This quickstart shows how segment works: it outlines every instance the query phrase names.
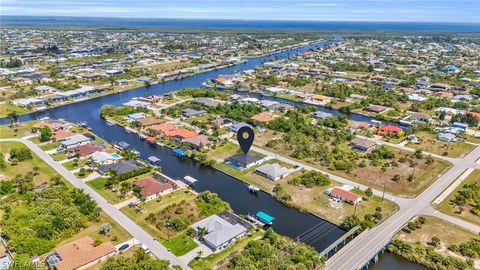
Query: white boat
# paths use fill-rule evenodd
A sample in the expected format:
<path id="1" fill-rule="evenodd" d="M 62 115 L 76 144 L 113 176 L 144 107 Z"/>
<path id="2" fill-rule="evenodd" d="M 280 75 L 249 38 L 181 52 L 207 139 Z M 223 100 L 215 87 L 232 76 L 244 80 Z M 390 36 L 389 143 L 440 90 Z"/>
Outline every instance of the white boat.
<path id="1" fill-rule="evenodd" d="M 253 185 L 248 185 L 248 190 L 251 192 L 255 193 L 261 190 L 257 187 Z"/>

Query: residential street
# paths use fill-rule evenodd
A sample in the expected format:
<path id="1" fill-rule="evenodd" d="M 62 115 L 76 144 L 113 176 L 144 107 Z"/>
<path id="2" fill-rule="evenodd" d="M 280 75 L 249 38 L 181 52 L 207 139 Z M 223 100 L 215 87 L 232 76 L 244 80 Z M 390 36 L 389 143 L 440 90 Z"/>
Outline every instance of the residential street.
<path id="1" fill-rule="evenodd" d="M 182 269 L 191 269 L 184 262 L 171 253 L 162 245 L 158 241 L 154 240 L 152 236 L 146 232 L 139 226 L 126 216 L 115 207 L 109 203 L 101 196 L 74 175 L 42 150 L 35 144 L 29 140 L 21 139 L 0 139 L 0 142 L 5 141 L 13 141 L 23 143 L 35 153 L 39 157 L 61 175 L 76 188 L 83 189 L 98 205 L 101 209 L 127 231 L 136 239 L 141 243 L 146 245 L 156 257 L 170 261 L 172 265 L 178 265 L 182 267 Z"/>

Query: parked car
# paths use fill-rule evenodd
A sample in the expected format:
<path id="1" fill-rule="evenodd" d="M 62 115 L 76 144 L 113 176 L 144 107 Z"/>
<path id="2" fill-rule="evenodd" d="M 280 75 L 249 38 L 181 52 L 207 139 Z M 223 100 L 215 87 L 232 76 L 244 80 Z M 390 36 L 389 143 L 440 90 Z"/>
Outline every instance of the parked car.
<path id="1" fill-rule="evenodd" d="M 125 244 L 121 246 L 118 248 L 118 251 L 123 251 L 129 248 L 130 245 L 129 244 Z"/>
<path id="2" fill-rule="evenodd" d="M 150 250 L 146 245 L 142 244 L 141 247 L 144 251 L 144 252 L 148 254 L 149 252 L 150 254 Z"/>

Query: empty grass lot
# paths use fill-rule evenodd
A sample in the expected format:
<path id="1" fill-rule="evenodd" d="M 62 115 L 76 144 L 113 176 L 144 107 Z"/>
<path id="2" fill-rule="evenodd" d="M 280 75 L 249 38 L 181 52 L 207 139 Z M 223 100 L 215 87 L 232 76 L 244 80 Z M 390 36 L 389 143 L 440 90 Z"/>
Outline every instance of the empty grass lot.
<path id="1" fill-rule="evenodd" d="M 8 125 L 0 125 L 0 138 L 20 138 L 29 135 L 33 125 L 34 125 L 39 122 L 37 121 L 30 121 L 26 122 L 22 122 L 13 128 L 12 128 Z"/>
<path id="2" fill-rule="evenodd" d="M 169 239 L 162 239 L 160 242 L 175 255 L 177 256 L 181 256 L 186 254 L 190 251 L 197 247 L 198 245 L 191 237 L 187 236 L 185 232 L 181 232 L 174 236 Z"/>
<path id="3" fill-rule="evenodd" d="M 6 167 L 1 169 L 0 174 L 4 175 L 7 180 L 12 178 L 19 174 L 24 174 L 28 172 L 33 170 L 34 167 L 38 167 L 38 174 L 34 178 L 34 184 L 37 185 L 47 182 L 54 176 L 58 175 L 52 168 L 45 163 L 37 156 L 32 152 L 33 159 L 19 162 L 14 166 L 7 162 Z M 4 156 L 9 153 L 11 149 L 16 148 L 27 148 L 24 144 L 17 142 L 0 142 L 0 151 Z"/>
<path id="4" fill-rule="evenodd" d="M 422 142 L 418 144 L 414 143 L 410 143 L 405 146 L 416 149 L 420 149 L 420 150 L 437 154 L 442 155 L 446 152 L 448 153 L 448 157 L 458 158 L 463 157 L 472 151 L 475 147 L 475 145 L 463 142 L 453 142 L 447 143 L 436 140 L 435 135 L 425 132 L 420 132 L 416 135 Z"/>
<path id="5" fill-rule="evenodd" d="M 464 190 L 463 186 L 468 184 L 472 184 L 476 183 L 476 184 L 480 185 L 480 170 L 474 170 L 461 184 L 440 203 L 436 208 L 441 211 L 449 215 L 457 217 L 476 224 L 480 226 L 480 217 L 474 214 L 469 210 L 473 207 L 469 204 L 465 204 L 464 211 L 460 211 L 459 207 L 454 205 L 450 202 L 460 191 Z"/>
<path id="6" fill-rule="evenodd" d="M 401 231 L 393 238 L 404 240 L 408 242 L 414 246 L 418 244 L 424 246 L 428 246 L 427 243 L 431 241 L 432 237 L 437 236 L 440 240 L 440 245 L 434 250 L 446 256 L 461 256 L 458 254 L 448 250 L 448 246 L 453 245 L 459 245 L 473 238 L 479 238 L 476 234 L 459 227 L 453 224 L 438 218 L 429 216 L 425 216 L 426 220 L 425 224 L 423 224 L 421 228 L 408 233 Z M 477 268 L 480 264 L 478 257 L 475 261 Z"/>
<path id="7" fill-rule="evenodd" d="M 114 204 L 118 203 L 122 201 L 120 198 L 118 198 L 117 194 L 105 188 L 105 184 L 107 180 L 106 178 L 100 177 L 87 182 L 85 183 L 92 188 L 109 202 L 112 204 Z"/>

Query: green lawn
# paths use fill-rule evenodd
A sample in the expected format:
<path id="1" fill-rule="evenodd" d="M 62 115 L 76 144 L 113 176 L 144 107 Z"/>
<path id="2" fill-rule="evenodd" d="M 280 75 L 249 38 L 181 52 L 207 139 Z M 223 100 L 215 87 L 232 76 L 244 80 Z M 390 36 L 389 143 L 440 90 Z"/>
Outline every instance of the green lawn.
<path id="1" fill-rule="evenodd" d="M 193 240 L 193 239 L 188 236 L 187 236 L 185 232 L 181 232 L 173 237 L 167 240 L 168 239 L 163 239 L 162 238 L 161 243 L 175 255 L 177 256 L 181 256 L 186 254 L 198 246 Z"/>
<path id="2" fill-rule="evenodd" d="M 441 155 L 445 155 L 443 154 L 447 152 L 447 156 L 455 158 L 462 157 L 466 155 L 472 151 L 475 147 L 475 145 L 463 142 L 453 142 L 447 143 L 436 140 L 435 135 L 430 133 L 424 132 L 418 132 L 417 137 L 421 139 L 422 143 L 418 144 L 414 143 L 409 143 L 405 146 L 415 149 L 419 149 L 423 151 L 429 152 Z"/>
<path id="3" fill-rule="evenodd" d="M 39 122 L 40 121 L 29 121 L 27 122 L 23 122 L 19 123 L 19 125 L 14 128 L 12 128 L 8 125 L 0 125 L 0 138 L 20 138 L 25 136 L 29 134 L 29 133 L 32 128 L 32 126 Z"/>
<path id="4" fill-rule="evenodd" d="M 66 169 L 71 170 L 77 169 L 82 167 L 86 164 L 87 160 L 88 159 L 80 159 L 76 162 L 75 160 L 72 160 L 68 162 L 62 164 Z"/>
<path id="5" fill-rule="evenodd" d="M 65 151 L 61 151 L 63 152 L 59 152 L 51 155 L 53 159 L 54 158 L 57 161 L 61 161 L 67 159 L 67 152 Z"/>
<path id="6" fill-rule="evenodd" d="M 28 172 L 33 170 L 34 167 L 39 167 L 38 175 L 34 177 L 35 186 L 49 181 L 51 177 L 58 175 L 48 164 L 44 163 L 39 157 L 32 153 L 33 159 L 19 162 L 17 165 L 13 166 L 7 163 L 5 168 L 2 168 L 0 174 L 5 175 L 9 179 L 13 178 L 18 174 L 24 174 Z M 0 142 L 0 152 L 5 155 L 5 154 L 9 153 L 11 149 L 21 147 L 26 148 L 26 146 L 21 143 L 17 142 Z"/>
<path id="7" fill-rule="evenodd" d="M 100 177 L 87 182 L 85 183 L 92 188 L 109 202 L 112 204 L 114 204 L 118 203 L 122 201 L 120 198 L 118 198 L 117 194 L 105 188 L 105 184 L 107 180 L 106 178 Z"/>
<path id="8" fill-rule="evenodd" d="M 39 145 L 39 149 L 40 148 L 44 151 L 49 151 L 57 148 L 62 144 L 59 142 L 49 142 L 51 143 L 47 143 L 45 144 Z"/>
<path id="9" fill-rule="evenodd" d="M 456 187 L 454 191 L 449 194 L 436 208 L 441 211 L 449 215 L 463 219 L 469 222 L 476 223 L 474 224 L 480 225 L 480 217 L 470 212 L 471 206 L 467 205 L 465 206 L 465 210 L 460 212 L 458 207 L 456 207 L 449 202 L 457 195 L 457 193 L 463 190 L 463 186 L 467 184 L 471 184 L 475 183 L 480 184 L 480 170 L 474 170 L 466 179 L 462 181 L 459 186 Z"/>
<path id="10" fill-rule="evenodd" d="M 214 253 L 204 258 L 196 259 L 190 261 L 188 265 L 195 270 L 207 270 L 214 269 L 218 263 L 226 258 L 233 253 L 242 249 L 251 241 L 258 238 L 264 234 L 261 232 L 255 232 L 250 236 L 246 236 L 242 238 L 227 248 L 217 253 Z"/>
<path id="11" fill-rule="evenodd" d="M 15 112 L 19 115 L 24 114 L 29 112 L 29 110 L 12 104 L 6 103 L 2 104 L 0 104 L 0 117 L 7 117 L 10 112 Z"/>
<path id="12" fill-rule="evenodd" d="M 189 191 L 179 190 L 166 195 L 165 195 L 153 200 L 146 202 L 143 206 L 143 212 L 137 212 L 135 208 L 126 206 L 120 209 L 127 216 L 153 236 L 156 236 L 159 240 L 161 237 L 157 228 L 153 225 L 148 223 L 145 219 L 149 213 L 156 213 L 160 211 L 170 205 L 175 203 L 179 203 L 183 200 L 189 201 L 195 199 L 195 194 Z"/>

